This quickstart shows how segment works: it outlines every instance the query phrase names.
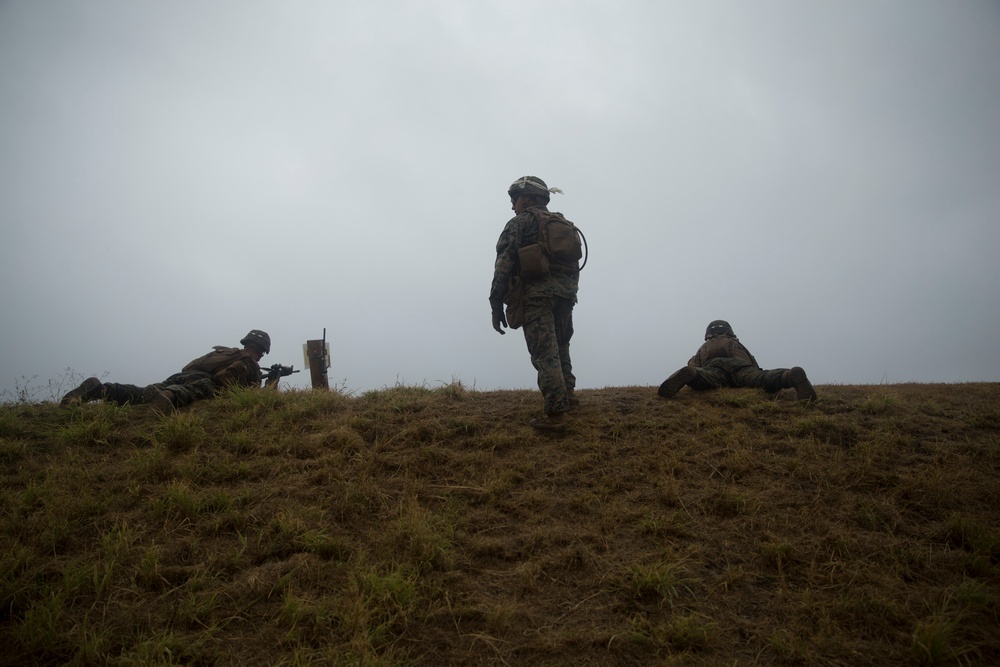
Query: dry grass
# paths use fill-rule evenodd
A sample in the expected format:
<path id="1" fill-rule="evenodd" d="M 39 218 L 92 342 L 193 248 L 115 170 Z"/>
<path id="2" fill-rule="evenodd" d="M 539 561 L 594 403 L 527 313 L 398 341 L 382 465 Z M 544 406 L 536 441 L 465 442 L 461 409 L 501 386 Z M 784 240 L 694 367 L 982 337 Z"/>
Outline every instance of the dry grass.
<path id="1" fill-rule="evenodd" d="M 25 404 L 0 406 L 0 663 L 104 665 L 437 665 L 998 664 L 1000 648 L 1000 386 L 994 384 L 819 387 L 821 402 L 811 406 L 751 391 L 685 392 L 668 402 L 647 387 L 586 391 L 566 438 L 539 437 L 525 425 L 541 403 L 535 392 L 475 392 L 455 384 L 440 388 L 396 387 L 352 397 L 332 392 L 236 392 L 164 418 L 138 408 Z"/>

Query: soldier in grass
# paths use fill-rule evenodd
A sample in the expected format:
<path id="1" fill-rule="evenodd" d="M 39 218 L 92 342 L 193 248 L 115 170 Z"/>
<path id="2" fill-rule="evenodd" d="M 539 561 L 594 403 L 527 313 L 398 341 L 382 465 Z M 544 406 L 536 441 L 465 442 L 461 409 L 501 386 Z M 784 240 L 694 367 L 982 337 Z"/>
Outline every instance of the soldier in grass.
<path id="1" fill-rule="evenodd" d="M 758 388 L 774 393 L 786 388 L 795 388 L 798 400 L 815 401 L 818 397 L 803 368 L 762 370 L 749 350 L 737 338 L 728 322 L 716 319 L 708 325 L 705 335 L 705 341 L 686 366 L 675 372 L 660 385 L 658 395 L 664 398 L 672 398 L 686 385 L 696 390 L 704 390 L 725 387 L 741 387 Z"/>
<path id="2" fill-rule="evenodd" d="M 270 337 L 266 332 L 254 329 L 241 340 L 242 348 L 214 346 L 213 351 L 190 362 L 179 372 L 172 375 L 162 382 L 142 387 L 130 384 L 103 383 L 96 377 L 88 378 L 78 387 L 67 393 L 61 401 L 62 405 L 99 400 L 110 401 L 120 405 L 131 404 L 148 404 L 162 412 L 185 406 L 195 401 L 213 397 L 219 390 L 228 386 L 260 387 L 262 375 L 259 363 L 263 355 L 270 352 Z"/>
<path id="3" fill-rule="evenodd" d="M 557 188 L 549 188 L 541 178 L 526 175 L 514 182 L 507 191 L 515 217 L 508 221 L 497 242 L 495 268 L 489 297 L 493 328 L 502 335 L 508 323 L 504 310 L 505 297 L 511 307 L 511 292 L 516 289 L 521 302 L 518 316 L 523 322 L 510 321 L 510 328 L 523 327 L 525 339 L 532 363 L 537 372 L 537 384 L 543 396 L 545 419 L 531 419 L 530 425 L 540 431 L 559 432 L 565 430 L 566 414 L 576 402 L 573 395 L 576 383 L 570 357 L 570 340 L 573 334 L 572 313 L 577 300 L 579 265 L 576 261 L 564 265 L 553 261 L 544 276 L 530 278 L 521 271 L 519 250 L 539 243 L 540 216 L 550 215 L 547 208 L 552 192 L 562 192 Z"/>

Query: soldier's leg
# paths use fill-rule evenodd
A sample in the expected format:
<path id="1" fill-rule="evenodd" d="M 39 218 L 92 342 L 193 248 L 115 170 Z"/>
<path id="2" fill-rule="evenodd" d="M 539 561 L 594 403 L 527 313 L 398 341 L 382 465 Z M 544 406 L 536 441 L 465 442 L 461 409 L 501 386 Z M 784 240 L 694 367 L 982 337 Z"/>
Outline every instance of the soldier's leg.
<path id="1" fill-rule="evenodd" d="M 796 391 L 797 399 L 801 401 L 816 401 L 818 397 L 804 370 L 800 367 L 794 367 L 782 374 L 782 381 L 784 386 L 794 388 Z"/>
<path id="2" fill-rule="evenodd" d="M 764 370 L 747 365 L 733 370 L 734 387 L 762 389 L 769 392 L 776 392 L 785 387 L 782 378 L 787 369 L 780 369 Z"/>
<path id="3" fill-rule="evenodd" d="M 571 299 L 555 299 L 554 320 L 555 330 L 562 373 L 567 394 L 571 396 L 575 392 L 576 378 L 572 371 L 572 365 L 570 355 L 570 340 L 574 332 L 573 328 L 572 313 L 574 305 Z"/>
<path id="4" fill-rule="evenodd" d="M 665 398 L 671 398 L 677 394 L 683 387 L 691 383 L 697 375 L 696 371 L 693 367 L 685 366 L 672 374 L 662 383 L 658 389 L 658 396 Z"/>
<path id="5" fill-rule="evenodd" d="M 209 378 L 197 378 L 192 381 L 161 386 L 162 393 L 166 395 L 172 406 L 176 408 L 183 407 L 196 401 L 210 398 L 215 395 L 216 387 Z"/>
<path id="6" fill-rule="evenodd" d="M 103 384 L 97 377 L 89 377 L 82 382 L 79 386 L 67 392 L 59 403 L 64 406 L 76 403 L 85 403 L 102 398 L 103 392 Z"/>
<path id="7" fill-rule="evenodd" d="M 104 400 L 116 403 L 120 405 L 131 404 L 139 404 L 143 403 L 143 394 L 144 388 L 132 384 L 110 383 L 103 383 L 103 396 Z"/>
<path id="8" fill-rule="evenodd" d="M 543 396 L 545 413 L 551 415 L 568 411 L 569 403 L 556 331 L 553 298 L 548 298 L 533 299 L 525 304 L 525 321 L 523 328 L 525 339 L 532 363 L 537 372 L 537 384 Z"/>
<path id="9" fill-rule="evenodd" d="M 711 359 L 703 366 L 692 369 L 695 371 L 694 376 L 687 384 L 694 389 L 699 391 L 719 388 L 723 387 L 734 386 L 732 377 L 727 362 L 723 359 Z"/>
<path id="10" fill-rule="evenodd" d="M 751 367 L 744 367 L 734 373 L 734 378 L 737 382 L 737 386 L 759 388 L 771 393 L 776 393 L 782 389 L 789 388 L 795 388 L 798 400 L 815 401 L 817 396 L 803 369 L 795 366 L 791 369 L 770 369 L 764 370 Z"/>

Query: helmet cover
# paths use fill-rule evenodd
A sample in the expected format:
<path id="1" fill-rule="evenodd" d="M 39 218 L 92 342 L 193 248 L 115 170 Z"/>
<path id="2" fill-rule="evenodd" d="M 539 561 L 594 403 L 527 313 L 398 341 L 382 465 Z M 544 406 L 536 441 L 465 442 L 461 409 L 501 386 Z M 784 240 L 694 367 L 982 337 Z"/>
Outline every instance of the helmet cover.
<path id="1" fill-rule="evenodd" d="M 252 344 L 259 348 L 265 353 L 269 353 L 271 344 L 269 335 L 265 331 L 255 329 L 250 331 L 240 342 L 243 345 Z"/>
<path id="2" fill-rule="evenodd" d="M 543 180 L 535 176 L 523 176 L 517 180 L 509 187 L 508 192 L 512 199 L 516 199 L 520 195 L 536 196 L 548 201 L 551 193 L 555 192 L 560 194 L 563 192 L 558 188 L 549 188 Z"/>
<path id="3" fill-rule="evenodd" d="M 712 337 L 723 335 L 735 336 L 735 335 L 729 323 L 724 320 L 715 320 L 710 323 L 706 329 L 705 340 L 707 340 Z"/>

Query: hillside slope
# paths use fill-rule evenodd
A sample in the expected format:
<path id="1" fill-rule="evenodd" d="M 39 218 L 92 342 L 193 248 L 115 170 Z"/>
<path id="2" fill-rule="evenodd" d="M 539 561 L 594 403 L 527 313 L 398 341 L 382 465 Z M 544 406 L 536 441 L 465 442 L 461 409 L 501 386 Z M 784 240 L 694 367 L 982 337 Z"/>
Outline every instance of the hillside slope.
<path id="1" fill-rule="evenodd" d="M 567 437 L 541 437 L 525 425 L 541 404 L 535 391 L 476 392 L 457 384 L 436 388 L 399 386 L 354 397 L 331 392 L 238 391 L 162 418 L 141 407 L 0 405 L 0 664 L 209 665 L 436 665 L 999 664 L 1000 650 L 1000 384 L 819 386 L 820 402 L 811 406 L 749 390 L 682 393 L 666 402 L 650 386 L 584 391 Z"/>

